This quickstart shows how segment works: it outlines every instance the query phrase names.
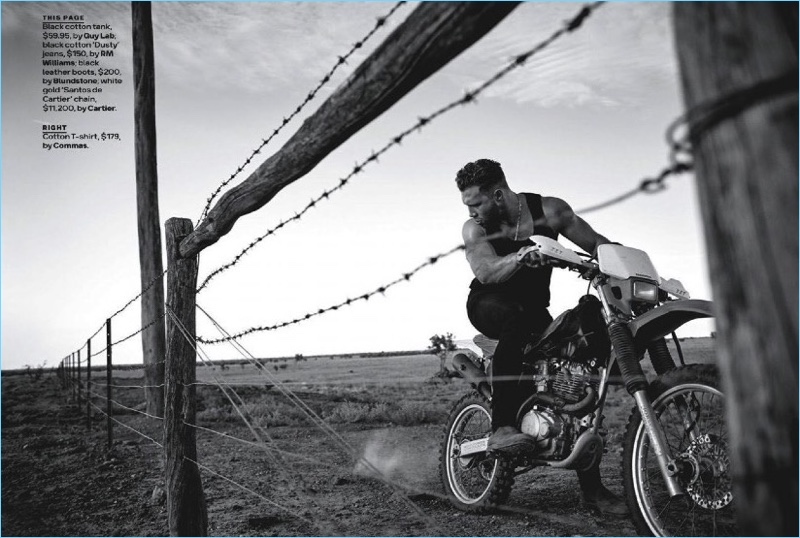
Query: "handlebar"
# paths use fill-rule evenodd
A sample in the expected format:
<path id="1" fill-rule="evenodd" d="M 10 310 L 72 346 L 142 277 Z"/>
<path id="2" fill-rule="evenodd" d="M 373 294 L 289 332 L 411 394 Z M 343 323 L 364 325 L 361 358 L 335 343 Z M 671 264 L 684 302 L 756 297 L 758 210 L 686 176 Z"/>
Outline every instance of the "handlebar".
<path id="1" fill-rule="evenodd" d="M 578 253 L 562 245 L 557 241 L 545 236 L 535 235 L 529 237 L 533 245 L 522 250 L 517 255 L 521 258 L 531 252 L 536 252 L 545 257 L 556 261 L 552 265 L 565 268 L 579 272 L 582 278 L 592 280 L 600 271 L 600 264 L 592 261 L 582 259 Z M 688 299 L 690 296 L 679 280 L 671 279 L 667 280 L 661 277 L 655 276 L 656 283 L 661 290 L 678 299 Z M 645 252 L 619 245 L 617 249 L 623 249 L 627 252 L 635 252 L 642 256 L 650 263 Z M 656 274 L 653 267 L 653 274 Z"/>
<path id="2" fill-rule="evenodd" d="M 575 270 L 583 274 L 590 272 L 597 268 L 597 264 L 585 260 L 576 252 L 563 246 L 556 241 L 545 236 L 538 235 L 534 235 L 529 238 L 533 243 L 533 245 L 522 250 L 518 254 L 518 259 L 524 258 L 529 252 L 536 252 L 545 257 L 554 260 L 553 265 L 567 268 L 571 270 Z"/>

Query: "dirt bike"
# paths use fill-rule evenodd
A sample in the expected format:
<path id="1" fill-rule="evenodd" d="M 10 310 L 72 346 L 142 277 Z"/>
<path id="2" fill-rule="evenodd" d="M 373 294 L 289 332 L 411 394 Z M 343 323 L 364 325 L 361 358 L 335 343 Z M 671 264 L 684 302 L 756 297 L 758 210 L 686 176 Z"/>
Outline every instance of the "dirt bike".
<path id="1" fill-rule="evenodd" d="M 637 531 L 646 535 L 736 535 L 724 400 L 715 366 L 706 364 L 686 365 L 675 330 L 692 319 L 712 317 L 711 302 L 691 299 L 680 281 L 661 279 L 645 251 L 612 243 L 599 246 L 596 261 L 543 236 L 531 236 L 532 245 L 520 254 L 536 250 L 554 265 L 578 272 L 598 294 L 583 296 L 576 307 L 561 314 L 525 347 L 520 387 L 527 396 L 517 413 L 517 428 L 535 438 L 537 445 L 511 457 L 487 452 L 487 443 L 491 430 L 491 358 L 498 342 L 479 335 L 474 339 L 485 355 L 458 353 L 453 358 L 453 365 L 475 389 L 460 399 L 449 413 L 440 455 L 440 474 L 445 490 L 454 506 L 466 511 L 488 511 L 507 501 L 516 476 L 541 466 L 585 470 L 599 462 L 604 450 L 603 411 L 610 385 L 623 385 L 635 401 L 624 435 L 622 465 L 625 496 Z M 666 336 L 672 334 L 681 363 L 677 366 L 667 346 Z M 654 371 L 648 380 L 641 363 L 646 352 Z"/>

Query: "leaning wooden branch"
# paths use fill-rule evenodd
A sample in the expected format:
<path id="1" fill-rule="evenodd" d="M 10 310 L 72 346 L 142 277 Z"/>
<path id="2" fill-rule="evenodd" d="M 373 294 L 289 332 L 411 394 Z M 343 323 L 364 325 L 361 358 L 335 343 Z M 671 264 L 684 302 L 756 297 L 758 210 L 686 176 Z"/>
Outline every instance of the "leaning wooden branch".
<path id="1" fill-rule="evenodd" d="M 411 90 L 483 36 L 517 6 L 518 2 L 432 2 L 421 4 L 356 70 L 303 124 L 292 138 L 244 181 L 223 195 L 202 223 L 180 245 L 180 254 L 185 257 L 194 256 L 229 232 L 238 218 L 262 207 L 283 188 L 306 174 L 327 155 L 395 103 Z"/>

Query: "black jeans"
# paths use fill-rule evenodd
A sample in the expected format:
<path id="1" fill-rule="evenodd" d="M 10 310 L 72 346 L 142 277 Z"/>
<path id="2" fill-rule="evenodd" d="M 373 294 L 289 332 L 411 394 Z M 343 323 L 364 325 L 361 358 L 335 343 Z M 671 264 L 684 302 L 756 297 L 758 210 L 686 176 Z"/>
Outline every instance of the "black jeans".
<path id="1" fill-rule="evenodd" d="M 516 414 L 524 396 L 519 391 L 518 382 L 522 369 L 522 359 L 524 347 L 530 341 L 531 333 L 542 333 L 552 320 L 546 307 L 526 304 L 519 300 L 518 294 L 489 290 L 472 290 L 467 301 L 467 311 L 469 319 L 476 329 L 485 335 L 499 341 L 492 363 L 492 427 L 493 431 L 502 426 L 516 426 Z"/>
<path id="2" fill-rule="evenodd" d="M 553 320 L 546 307 L 529 306 L 520 301 L 517 294 L 482 290 L 474 291 L 470 293 L 467 303 L 468 318 L 478 331 L 491 338 L 500 339 L 492 363 L 492 431 L 502 426 L 516 426 L 516 414 L 524 396 L 520 394 L 518 382 L 521 372 L 522 353 L 525 345 L 529 342 L 532 333 L 542 333 Z M 599 493 L 601 486 L 599 461 L 591 469 L 577 472 L 580 487 L 584 495 L 592 498 Z"/>

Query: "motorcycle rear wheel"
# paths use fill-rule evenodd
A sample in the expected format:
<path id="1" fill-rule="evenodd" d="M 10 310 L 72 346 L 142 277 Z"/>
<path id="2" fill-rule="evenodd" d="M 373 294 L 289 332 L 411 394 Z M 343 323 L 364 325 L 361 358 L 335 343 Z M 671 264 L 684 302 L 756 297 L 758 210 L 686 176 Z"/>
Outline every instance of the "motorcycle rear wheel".
<path id="1" fill-rule="evenodd" d="M 503 458 L 491 457 L 485 454 L 479 454 L 464 458 L 458 457 L 458 449 L 463 442 L 476 440 L 488 437 L 491 433 L 491 413 L 489 403 L 483 395 L 473 392 L 461 398 L 453 407 L 448 418 L 441 447 L 439 465 L 442 484 L 452 504 L 463 511 L 480 513 L 490 511 L 507 500 L 514 482 L 514 468 L 512 463 Z"/>
<path id="2" fill-rule="evenodd" d="M 668 536 L 692 535 L 701 536 L 736 535 L 735 510 L 731 491 L 732 483 L 729 455 L 729 436 L 725 417 L 724 396 L 720 390 L 717 369 L 709 365 L 690 365 L 669 371 L 655 379 L 648 389 L 655 413 L 663 428 L 672 457 L 682 466 L 679 481 L 685 492 L 683 497 L 671 499 L 667 490 L 638 409 L 634 408 L 626 428 L 623 453 L 623 475 L 625 491 L 634 523 L 641 535 Z"/>

